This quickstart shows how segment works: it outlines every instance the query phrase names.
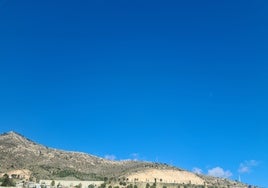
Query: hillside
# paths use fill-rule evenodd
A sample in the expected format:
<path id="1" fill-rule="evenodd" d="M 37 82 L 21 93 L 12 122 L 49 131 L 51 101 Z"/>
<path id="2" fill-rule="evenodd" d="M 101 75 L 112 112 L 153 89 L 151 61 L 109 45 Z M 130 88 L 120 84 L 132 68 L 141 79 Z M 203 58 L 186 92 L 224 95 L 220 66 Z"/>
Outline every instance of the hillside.
<path id="1" fill-rule="evenodd" d="M 15 132 L 10 132 L 0 135 L 0 174 L 10 172 L 14 174 L 22 173 L 24 177 L 34 177 L 40 179 L 70 179 L 91 180 L 118 179 L 120 178 L 130 182 L 159 182 L 168 183 L 187 184 L 190 182 L 193 184 L 202 185 L 206 184 L 211 185 L 219 184 L 220 181 L 222 185 L 233 185 L 238 183 L 227 180 L 222 180 L 219 178 L 200 176 L 184 170 L 164 164 L 138 161 L 114 161 L 108 160 L 85 153 L 75 152 L 68 152 L 47 147 L 36 143 Z"/>

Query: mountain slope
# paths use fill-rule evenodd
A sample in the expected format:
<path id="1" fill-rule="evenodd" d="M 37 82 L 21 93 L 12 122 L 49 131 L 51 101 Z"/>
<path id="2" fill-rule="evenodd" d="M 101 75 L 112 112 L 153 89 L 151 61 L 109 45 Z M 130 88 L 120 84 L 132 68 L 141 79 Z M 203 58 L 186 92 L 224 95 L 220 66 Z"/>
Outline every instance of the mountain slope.
<path id="1" fill-rule="evenodd" d="M 29 169 L 33 172 L 35 176 L 41 176 L 47 178 L 59 175 L 60 176 L 66 175 L 76 173 L 80 174 L 82 176 L 87 174 L 89 176 L 81 179 L 96 178 L 105 176 L 109 177 L 113 176 L 117 177 L 130 172 L 138 171 L 145 168 L 166 168 L 171 169 L 172 167 L 165 165 L 146 162 L 128 161 L 114 161 L 108 160 L 84 153 L 76 152 L 70 152 L 49 148 L 36 143 L 15 132 L 11 132 L 0 135 L 0 148 L 1 152 L 0 159 L 2 172 L 4 171 L 16 169 Z"/>
<path id="2" fill-rule="evenodd" d="M 62 150 L 52 149 L 36 143 L 15 132 L 11 132 L 0 135 L 0 173 L 5 173 L 14 170 L 23 170 L 31 173 L 31 176 L 41 179 L 59 179 L 64 178 L 70 179 L 93 180 L 99 180 L 104 178 L 104 177 L 116 179 L 120 178 L 128 181 L 151 182 L 156 182 L 186 184 L 190 183 L 199 185 L 210 184 L 212 185 L 219 182 L 220 178 L 206 178 L 206 176 L 199 176 L 190 172 L 177 168 L 163 164 L 137 161 L 114 161 L 108 160 L 84 153 L 76 152 L 67 152 Z M 229 184 L 233 185 L 236 183 L 226 179 L 225 185 Z"/>

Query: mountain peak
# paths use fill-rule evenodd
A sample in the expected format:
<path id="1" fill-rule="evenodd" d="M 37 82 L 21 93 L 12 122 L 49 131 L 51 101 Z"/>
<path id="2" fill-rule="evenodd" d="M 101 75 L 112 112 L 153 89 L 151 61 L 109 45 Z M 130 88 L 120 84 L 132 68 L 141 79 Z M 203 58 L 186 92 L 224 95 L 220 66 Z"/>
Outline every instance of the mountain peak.
<path id="1" fill-rule="evenodd" d="M 11 131 L 4 133 L 0 135 L 0 138 L 1 142 L 6 143 L 8 143 L 14 146 L 22 145 L 22 144 L 26 147 L 30 145 L 36 145 L 36 143 L 31 140 L 27 138 L 21 134 L 14 131 Z"/>
<path id="2" fill-rule="evenodd" d="M 9 131 L 7 132 L 6 132 L 0 135 L 1 136 L 9 135 L 14 136 L 16 136 L 25 137 L 19 133 L 18 133 L 14 131 Z"/>
<path id="3" fill-rule="evenodd" d="M 25 169 L 30 171 L 33 176 L 39 179 L 58 179 L 62 178 L 66 179 L 71 178 L 71 179 L 76 178 L 82 180 L 102 180 L 103 177 L 121 179 L 119 178 L 124 178 L 134 182 L 138 179 L 142 182 L 155 182 L 156 178 L 161 179 L 165 182 L 176 182 L 179 184 L 186 184 L 190 182 L 199 185 L 203 185 L 205 181 L 209 185 L 213 186 L 215 182 L 224 187 L 228 185 L 236 184 L 238 183 L 230 180 L 224 180 L 217 178 L 211 178 L 204 176 L 199 176 L 181 169 L 163 164 L 140 161 L 111 161 L 84 153 L 76 152 L 71 152 L 50 148 L 34 142 L 14 131 L 10 131 L 0 135 L 0 162 L 1 166 L 0 173 L 6 173 L 15 170 Z"/>

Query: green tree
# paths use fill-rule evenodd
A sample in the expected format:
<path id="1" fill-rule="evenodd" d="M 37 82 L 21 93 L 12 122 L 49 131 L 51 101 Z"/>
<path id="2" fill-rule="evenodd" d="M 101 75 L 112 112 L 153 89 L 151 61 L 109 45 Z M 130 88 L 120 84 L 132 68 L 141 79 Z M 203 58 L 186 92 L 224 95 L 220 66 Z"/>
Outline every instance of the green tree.
<path id="1" fill-rule="evenodd" d="M 52 180 L 51 185 L 53 188 L 55 186 L 55 182 L 56 181 Z"/>
<path id="2" fill-rule="evenodd" d="M 119 182 L 119 186 L 120 185 L 126 186 L 126 182 L 121 182 L 123 181 Z"/>
<path id="3" fill-rule="evenodd" d="M 128 188 L 133 188 L 133 185 L 131 184 L 126 187 Z"/>
<path id="4" fill-rule="evenodd" d="M 96 187 L 92 184 L 88 185 L 88 188 L 94 188 Z"/>
<path id="5" fill-rule="evenodd" d="M 146 185 L 146 188 L 150 188 L 150 184 L 148 182 Z"/>
<path id="6" fill-rule="evenodd" d="M 138 186 L 136 185 L 134 185 L 134 188 L 138 188 Z"/>
<path id="7" fill-rule="evenodd" d="M 2 186 L 8 187 L 15 186 L 15 181 L 14 183 L 13 179 L 9 178 L 10 177 L 6 174 L 4 174 L 2 181 Z"/>

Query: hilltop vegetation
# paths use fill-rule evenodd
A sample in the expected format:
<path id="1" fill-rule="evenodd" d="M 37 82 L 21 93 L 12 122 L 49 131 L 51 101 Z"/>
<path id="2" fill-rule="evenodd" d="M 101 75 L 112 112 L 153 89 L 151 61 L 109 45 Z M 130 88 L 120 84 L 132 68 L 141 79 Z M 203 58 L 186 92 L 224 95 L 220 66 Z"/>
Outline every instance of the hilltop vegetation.
<path id="1" fill-rule="evenodd" d="M 243 184 L 229 180 L 224 180 L 217 178 L 202 176 L 165 164 L 137 161 L 112 161 L 84 153 L 78 152 L 68 152 L 61 150 L 53 149 L 36 143 L 19 134 L 12 132 L 0 135 L 0 174 L 9 173 L 19 179 L 33 179 L 37 180 L 44 179 L 88 180 L 101 180 L 105 181 L 105 184 L 113 187 L 120 186 L 130 188 L 134 188 L 134 185 L 149 188 L 157 183 L 158 187 L 177 185 L 175 186 L 182 185 L 215 186 L 227 187 L 232 185 L 243 185 Z M 150 184 L 150 187 L 146 184 Z"/>

